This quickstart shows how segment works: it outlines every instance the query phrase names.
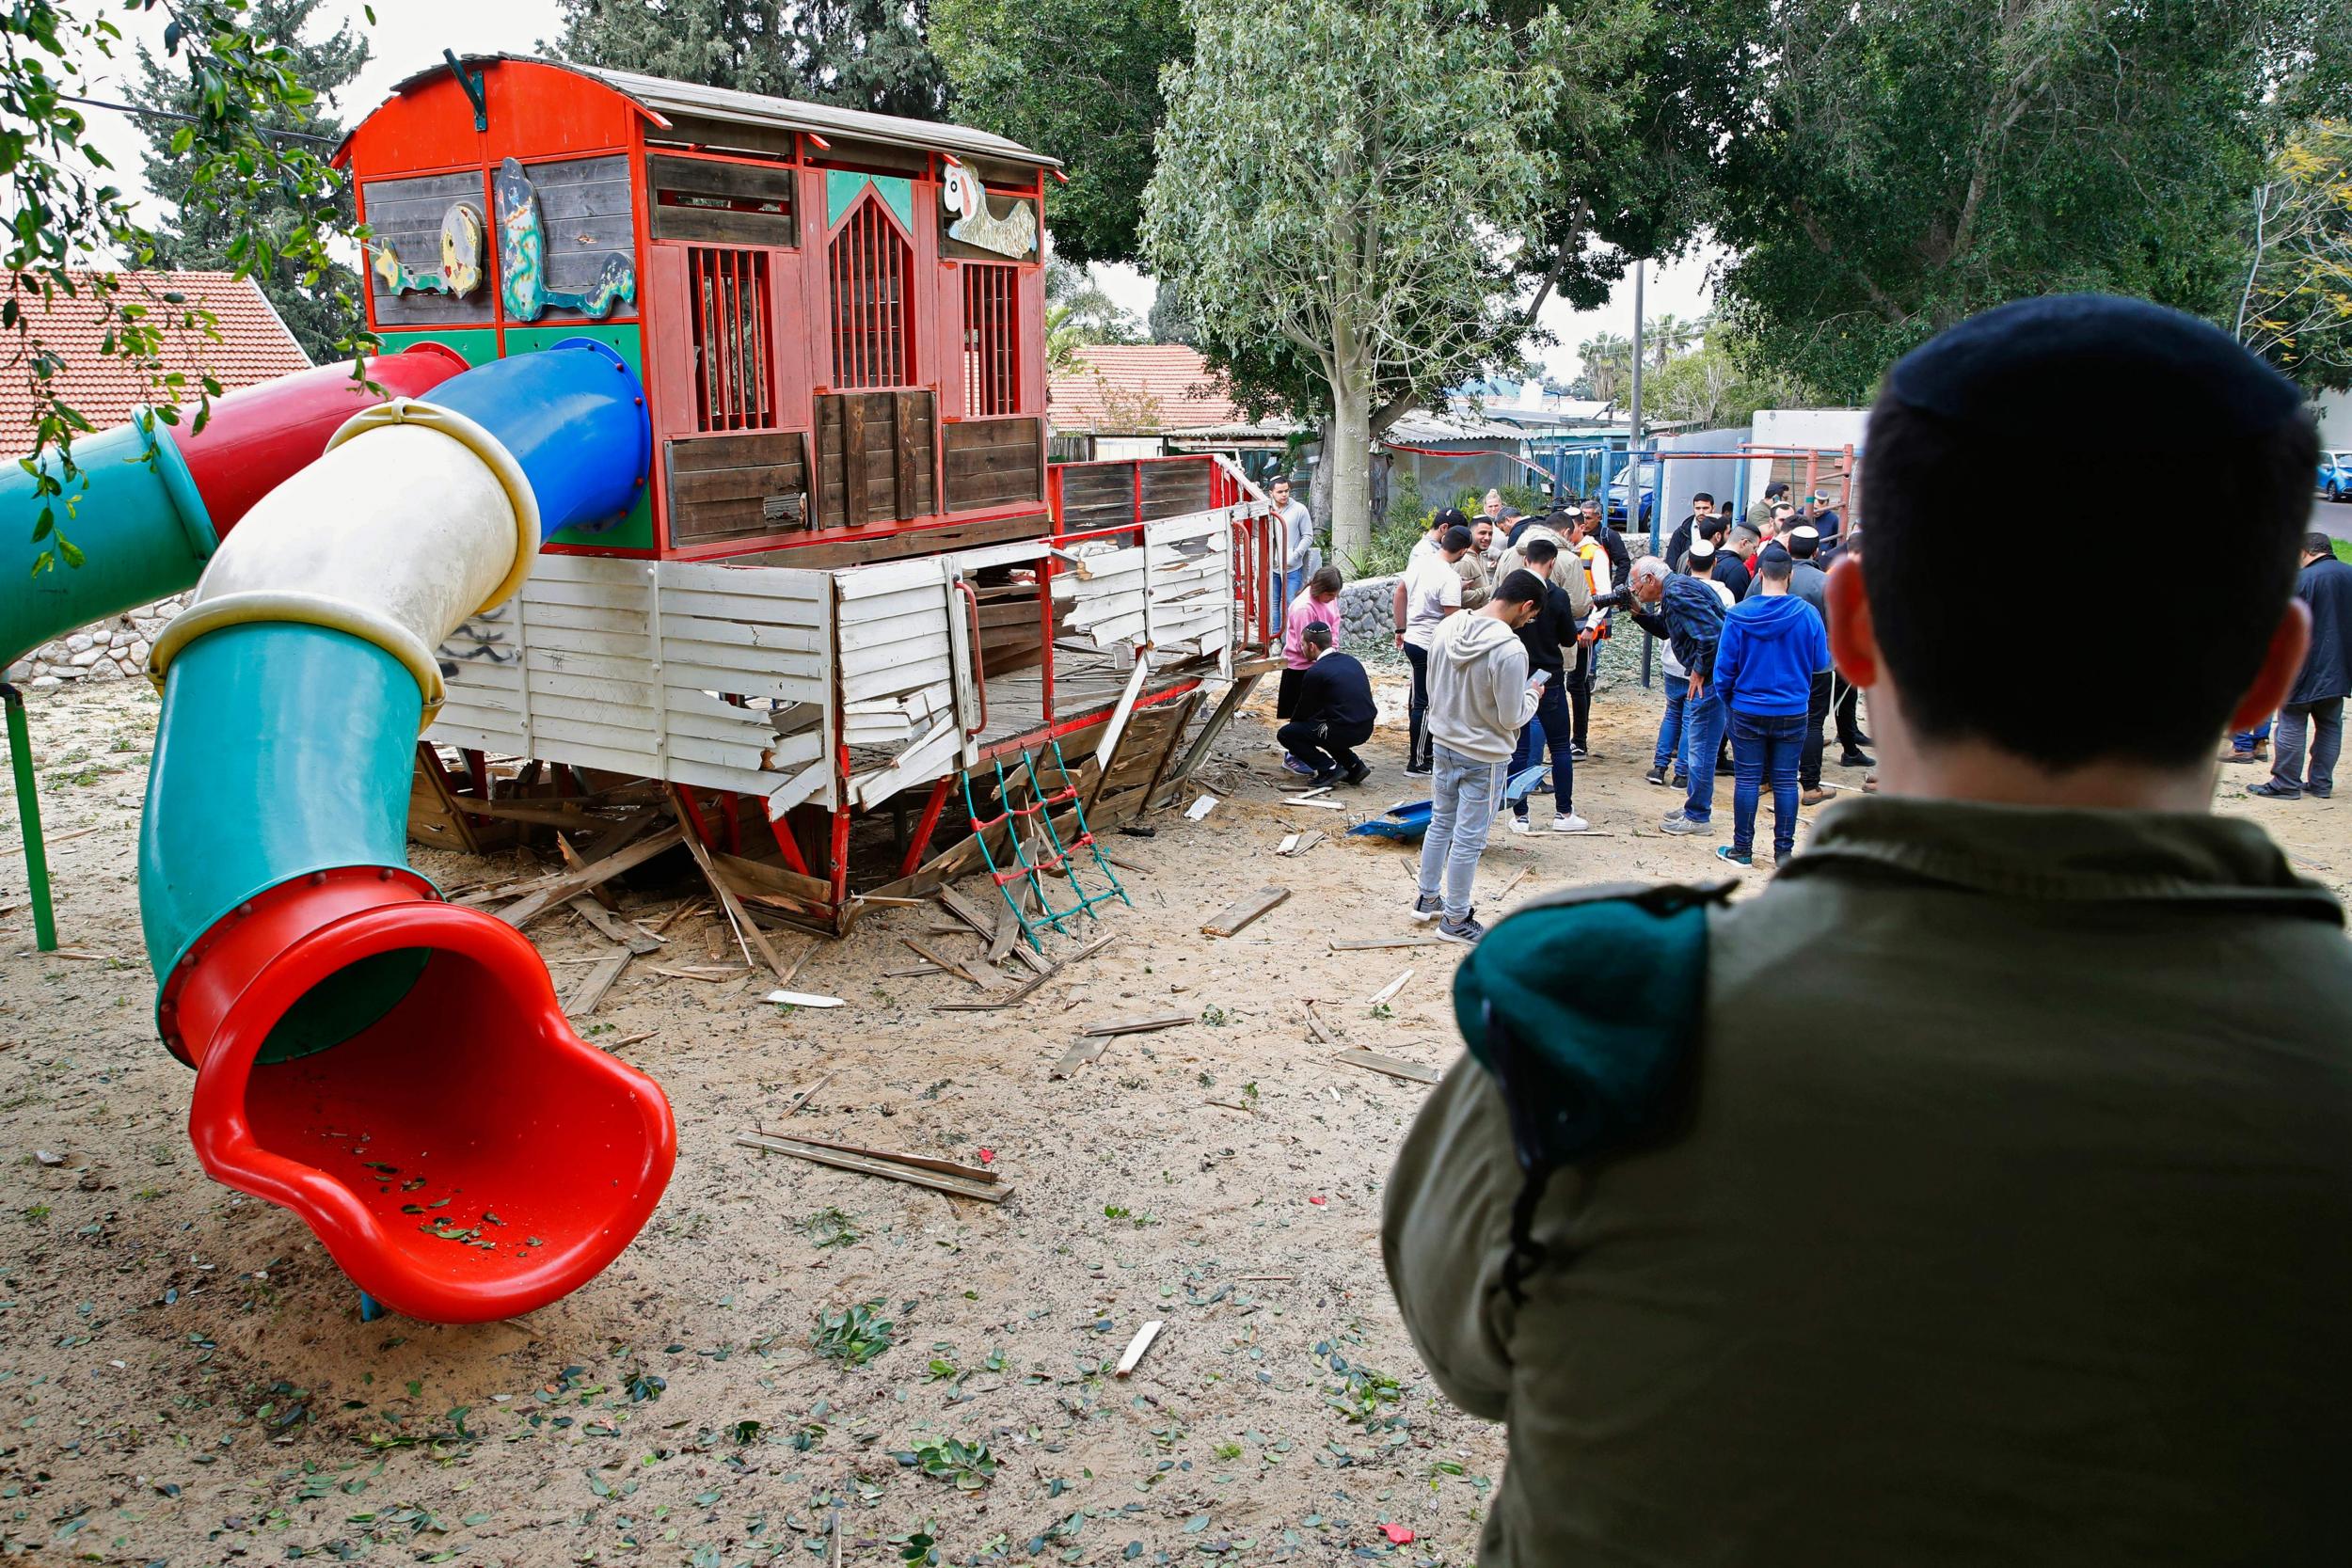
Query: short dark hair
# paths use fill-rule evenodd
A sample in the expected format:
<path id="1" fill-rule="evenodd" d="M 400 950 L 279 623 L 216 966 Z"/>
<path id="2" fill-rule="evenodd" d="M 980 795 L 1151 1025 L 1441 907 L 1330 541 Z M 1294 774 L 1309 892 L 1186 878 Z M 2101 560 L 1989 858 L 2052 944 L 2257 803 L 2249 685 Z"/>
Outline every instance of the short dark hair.
<path id="1" fill-rule="evenodd" d="M 1696 531 L 1699 538 L 1719 543 L 1731 525 L 1727 515 L 1718 515 L 1699 522 Z"/>
<path id="2" fill-rule="evenodd" d="M 1278 484 L 1288 486 L 1294 483 L 1288 474 L 1278 473 L 1271 476 L 1268 481 L 1268 488 Z"/>
<path id="3" fill-rule="evenodd" d="M 1552 539 L 1545 537 L 1534 537 L 1527 540 L 1520 553 L 1530 562 L 1548 563 L 1557 559 L 1558 547 Z"/>
<path id="4" fill-rule="evenodd" d="M 1308 625 L 1301 633 L 1302 644 L 1319 649 L 1327 649 L 1333 645 L 1333 635 L 1328 623 L 1314 622 Z"/>
<path id="5" fill-rule="evenodd" d="M 1339 593 L 1344 586 L 1343 576 L 1337 566 L 1327 564 L 1317 569 L 1310 578 L 1309 585 L 1311 590 L 1334 594 Z"/>
<path id="6" fill-rule="evenodd" d="M 1449 527 L 1442 537 L 1440 544 L 1443 550 L 1457 552 L 1466 551 L 1473 547 L 1474 542 L 1470 528 L 1457 524 Z"/>
<path id="7" fill-rule="evenodd" d="M 2314 531 L 2305 534 L 2302 546 L 2303 554 L 2326 556 L 2333 554 L 2333 542 L 2326 532 Z"/>
<path id="8" fill-rule="evenodd" d="M 1784 583 L 1789 581 L 1793 575 L 1793 560 L 1786 553 L 1765 554 L 1760 557 L 1759 574 L 1766 582 Z"/>
<path id="9" fill-rule="evenodd" d="M 2179 622 L 2155 600 L 2127 593 L 2098 595 L 2044 623 L 2031 641 L 1987 637 L 1981 584 L 1971 573 L 1951 571 L 1953 541 L 1968 538 L 1982 521 L 1981 500 L 1969 487 L 1983 475 L 1985 430 L 1908 405 L 1883 393 L 1868 417 L 1861 499 L 1873 543 L 1863 565 L 1875 638 L 1909 723 L 1927 740 L 1978 738 L 2058 773 L 2106 759 L 2181 768 L 2206 754 L 2260 667 L 2297 569 L 2293 547 L 2307 523 L 2318 441 L 2310 419 L 2295 420 L 2254 436 L 2201 436 L 2201 487 L 2232 499 L 2216 520 L 2226 535 L 2204 558 L 2197 657 L 2179 658 Z M 2061 445 L 2012 448 L 2027 454 L 2004 477 L 2048 516 L 2094 515 L 2112 510 L 2112 484 L 2106 465 L 2084 465 Z M 1847 533 L 1847 552 L 1860 556 L 1860 530 Z M 2074 694 L 2088 689 L 2103 695 L 2087 705 Z M 2067 671 L 2063 683 L 2047 682 L 2050 670 Z"/>
<path id="10" fill-rule="evenodd" d="M 1543 602 L 1548 587 L 1547 583 L 1531 571 L 1521 568 L 1510 572 L 1494 591 L 1493 597 L 1496 601 L 1525 604 Z"/>
<path id="11" fill-rule="evenodd" d="M 1787 494 L 1791 487 L 1788 483 L 1775 481 L 1767 484 L 1763 494 L 1763 499 L 1769 501 L 1773 500 Z"/>
<path id="12" fill-rule="evenodd" d="M 1703 500 L 1712 504 L 1715 499 L 1712 493 L 1702 491 L 1694 494 L 1692 499 L 1693 503 Z"/>

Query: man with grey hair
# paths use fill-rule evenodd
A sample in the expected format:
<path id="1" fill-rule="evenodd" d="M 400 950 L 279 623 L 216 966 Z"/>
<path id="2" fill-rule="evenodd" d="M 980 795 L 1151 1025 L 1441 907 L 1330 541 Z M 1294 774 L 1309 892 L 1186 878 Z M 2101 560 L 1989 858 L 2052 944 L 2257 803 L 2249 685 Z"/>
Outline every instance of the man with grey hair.
<path id="1" fill-rule="evenodd" d="M 1628 587 L 1595 598 L 1596 608 L 1628 608 L 1642 628 L 1668 641 L 1677 659 L 1688 673 L 1683 714 L 1690 763 L 1685 806 L 1663 820 L 1662 831 L 1678 835 L 1708 832 L 1716 774 L 1710 763 L 1722 740 L 1725 718 L 1711 677 L 1725 611 L 1724 602 L 1708 585 L 1687 575 L 1674 574 L 1654 555 L 1633 562 Z"/>

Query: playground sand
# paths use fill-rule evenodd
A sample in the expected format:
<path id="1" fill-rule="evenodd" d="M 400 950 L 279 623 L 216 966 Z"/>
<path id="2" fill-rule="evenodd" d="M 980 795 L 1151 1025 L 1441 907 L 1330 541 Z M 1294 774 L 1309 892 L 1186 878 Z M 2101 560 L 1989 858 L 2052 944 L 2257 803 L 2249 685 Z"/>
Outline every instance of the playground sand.
<path id="1" fill-rule="evenodd" d="M 206 1180 L 183 1134 L 190 1075 L 155 1042 L 135 905 L 135 840 L 155 700 L 127 681 L 50 694 L 33 711 L 66 955 L 34 955 L 11 806 L 0 821 L 0 1548 L 48 1561 L 204 1564 L 316 1556 L 482 1564 L 814 1560 L 836 1510 L 845 1561 L 896 1561 L 917 1530 L 950 1562 L 1331 1561 L 1354 1554 L 1466 1563 L 1504 1451 L 1500 1431 L 1447 1408 L 1413 1354 L 1384 1286 L 1377 1242 L 1381 1183 L 1422 1086 L 1338 1064 L 1304 1027 L 1298 997 L 1356 1046 L 1436 1069 L 1453 1060 L 1446 947 L 1328 952 L 1327 941 L 1409 935 L 1410 854 L 1339 835 L 1354 815 L 1282 804 L 1263 695 L 1220 745 L 1220 805 L 1200 823 L 1154 813 L 1155 838 L 1108 837 L 1136 904 L 1107 917 L 1120 941 L 1004 1013 L 932 1011 L 973 991 L 952 976 L 886 977 L 915 961 L 898 940 L 940 923 L 929 910 L 883 911 L 810 958 L 794 983 L 849 1005 L 785 1013 L 759 1002 L 770 982 L 659 977 L 653 967 L 739 961 L 707 918 L 673 926 L 663 954 L 633 961 L 584 1028 L 643 1068 L 665 1085 L 681 1129 L 676 1178 L 644 1236 L 590 1287 L 521 1321 L 461 1328 L 358 1319 L 355 1292 L 294 1218 Z M 1597 761 L 1580 769 L 1578 807 L 1608 837 L 1502 839 L 1481 873 L 1490 890 L 1524 870 L 1505 903 L 1583 880 L 1711 877 L 1712 843 L 1657 834 L 1668 794 L 1643 784 L 1655 699 L 1620 688 L 1596 705 Z M 994 1165 L 1014 1190 L 995 1208 L 737 1147 L 736 1134 L 759 1128 Z M 2259 816 L 2310 876 L 2352 895 L 2352 806 L 2253 802 L 2228 768 L 2221 810 Z M 869 1301 L 892 1344 L 854 1370 L 810 1348 L 815 1316 Z M 1088 1022 L 1181 1010 L 1198 1022 L 1110 1039 L 1101 1060 L 1058 1082 L 1047 1073 Z M 561 984 L 607 944 L 570 916 L 532 929 Z M 937 1479 L 909 1460 L 946 1439 L 986 1446 L 993 1478 Z M 1294 895 L 1230 940 L 1198 931 L 1219 909 L 1269 882 Z M 1360 807 L 1405 798 L 1398 736 L 1384 732 Z M 484 880 L 485 863 L 419 850 L 420 868 L 446 883 Z M 627 894 L 627 913 L 658 917 L 690 889 L 684 879 Z M 1143 1323 L 1167 1324 L 1130 1379 L 1110 1369 Z M 1271 854 L 1287 832 L 1330 835 L 1298 859 Z M 782 1121 L 795 1090 L 831 1074 L 808 1107 Z M 1392 1001 L 1367 1000 L 1409 968 Z"/>

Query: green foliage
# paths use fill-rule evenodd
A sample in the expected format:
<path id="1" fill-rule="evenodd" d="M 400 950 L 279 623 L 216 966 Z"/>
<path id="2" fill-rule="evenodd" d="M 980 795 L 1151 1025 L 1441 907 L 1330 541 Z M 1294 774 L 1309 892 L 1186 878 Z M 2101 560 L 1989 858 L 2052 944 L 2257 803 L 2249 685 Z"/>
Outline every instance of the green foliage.
<path id="1" fill-rule="evenodd" d="M 32 393 L 36 458 L 54 451 L 57 461 L 38 467 L 35 572 L 82 563 L 66 526 L 82 477 L 72 457 L 72 440 L 94 427 L 56 390 L 67 361 L 44 334 L 47 300 L 93 295 L 104 333 L 99 353 L 151 387 L 162 419 L 202 425 L 221 387 L 212 375 L 167 369 L 162 356 L 167 335 L 217 339 L 214 314 L 173 292 L 126 282 L 124 273 L 78 270 L 109 264 L 151 269 L 167 245 L 140 220 L 103 153 L 88 139 L 85 114 L 68 98 L 103 95 L 100 80 L 118 67 L 122 35 L 112 15 L 167 10 L 164 57 L 185 75 L 189 119 L 173 127 L 166 146 L 184 180 L 183 204 L 217 204 L 228 219 L 214 234 L 225 262 L 242 276 L 297 278 L 305 289 L 331 288 L 337 243 L 354 237 L 336 204 L 343 178 L 325 161 L 331 149 L 272 133 L 315 102 L 295 50 L 257 24 L 248 0 L 122 0 L 105 10 L 55 0 L 21 0 L 0 10 L 0 189 L 5 189 L 7 298 L 0 302 L 0 333 L 16 339 L 1 353 Z M 361 345 L 346 339 L 333 346 L 356 356 Z"/>
<path id="2" fill-rule="evenodd" d="M 542 49 L 562 58 L 732 88 L 914 118 L 937 119 L 947 109 L 946 75 L 926 40 L 923 5 L 898 0 L 670 0 L 657 8 L 637 0 L 560 0 L 564 30 Z"/>
<path id="3" fill-rule="evenodd" d="M 1153 140 L 1162 121 L 1161 69 L 1190 55 L 1192 35 L 1179 0 L 1135 0 L 1112 7 L 1099 0 L 931 0 L 930 40 L 957 87 L 959 113 L 970 122 L 1071 163 L 1068 185 L 1054 188 L 1049 209 L 1057 251 L 1073 263 L 1136 259 L 1141 196 L 1153 171 Z"/>
<path id="4" fill-rule="evenodd" d="M 1395 1418 L 1385 1415 L 1387 1408 L 1401 1403 L 1401 1386 L 1397 1379 L 1375 1369 L 1348 1361 L 1335 1347 L 1323 1346 L 1326 1363 L 1337 1381 L 1325 1385 L 1326 1404 L 1343 1415 L 1351 1423 L 1371 1427 L 1393 1424 Z"/>
<path id="5" fill-rule="evenodd" d="M 2240 341 L 2311 389 L 2352 388 L 2352 122 L 2315 119 L 2291 128 L 2252 198 L 2249 240 L 2254 244 L 2254 260 L 2247 272 L 2235 325 Z"/>
<path id="6" fill-rule="evenodd" d="M 2266 10 L 2262 0 L 2123 7 L 2086 0 L 2019 6 L 1851 7 L 1840 0 L 1726 0 L 1726 12 L 1744 15 L 1759 64 L 1732 87 L 1742 110 L 1723 146 L 1721 239 L 1740 253 L 1720 282 L 1722 307 L 1743 340 L 1830 400 L 1864 401 L 1892 359 L 1962 317 L 2006 300 L 2067 288 L 2135 293 L 2228 321 L 2248 262 L 2240 215 L 2259 178 Z"/>
<path id="7" fill-rule="evenodd" d="M 1057 251 L 1046 262 L 1047 355 L 1050 371 L 1066 374 L 1081 367 L 1077 347 L 1089 344 L 1139 342 L 1147 340 L 1145 329 L 1131 311 L 1122 309 L 1093 278 L 1088 269 L 1063 259 Z"/>
<path id="8" fill-rule="evenodd" d="M 840 1362 L 846 1369 L 861 1367 L 892 1346 L 895 1324 L 877 1316 L 883 1304 L 881 1297 L 839 1310 L 818 1312 L 810 1338 L 811 1345 L 820 1356 Z"/>
<path id="9" fill-rule="evenodd" d="M 150 146 L 143 163 L 147 184 L 166 214 L 155 232 L 160 264 L 178 269 L 230 270 L 235 264 L 230 251 L 242 231 L 286 234 L 299 225 L 313 194 L 266 181 L 229 182 L 199 194 L 193 188 L 195 172 L 179 154 L 185 122 L 178 118 L 147 118 L 138 121 Z M 330 111 L 333 95 L 351 83 L 371 56 L 370 43 L 345 24 L 316 43 L 303 39 L 322 0 L 255 0 L 246 26 L 259 38 L 279 40 L 290 54 L 289 73 L 311 97 L 308 102 L 281 103 L 257 117 L 257 129 L 314 138 L 310 145 L 323 155 L 341 140 L 346 126 Z M 282 255 L 251 274 L 308 356 L 315 362 L 331 361 L 361 332 L 360 278 L 352 267 L 338 261 L 314 273 L 305 257 Z M 143 43 L 137 51 L 139 76 L 128 92 L 133 103 L 177 117 L 199 113 L 202 88 L 191 75 L 157 58 Z M 347 230 L 357 220 L 348 182 L 338 182 L 331 194 L 336 227 Z"/>
<path id="10" fill-rule="evenodd" d="M 1193 59 L 1168 68 L 1158 167 L 1146 190 L 1141 235 L 1146 259 L 1236 376 L 1300 403 L 1317 379 L 1331 420 L 1326 456 L 1336 556 L 1359 563 L 1370 538 L 1368 452 L 1380 418 L 1493 363 L 1516 360 L 1532 325 L 1510 293 L 1517 255 L 1537 215 L 1544 170 L 1522 122 L 1498 107 L 1562 93 L 1577 66 L 1600 67 L 1608 24 L 1570 32 L 1549 11 L 1522 52 L 1500 49 L 1476 3 L 1439 22 L 1417 0 L 1187 0 L 1196 36 Z"/>
<path id="11" fill-rule="evenodd" d="M 1801 383 L 1772 366 L 1769 354 L 1753 350 L 1743 355 L 1725 330 L 1708 331 L 1697 351 L 1680 355 L 1645 376 L 1645 415 L 1666 421 L 1692 421 L 1701 429 L 1749 424 L 1757 409 L 1804 405 L 1813 401 Z"/>
<path id="12" fill-rule="evenodd" d="M 918 1468 L 930 1478 L 950 1481 L 961 1491 L 979 1491 L 994 1478 L 998 1463 L 984 1441 L 967 1445 L 957 1438 L 949 1437 L 920 1444 L 914 1451 Z"/>
<path id="13" fill-rule="evenodd" d="M 1391 469 L 1388 499 L 1382 519 L 1382 529 L 1409 529 L 1416 534 L 1426 530 L 1434 511 L 1423 499 L 1417 474 L 1402 467 Z"/>
<path id="14" fill-rule="evenodd" d="M 827 1207 L 800 1222 L 799 1228 L 817 1249 L 850 1246 L 858 1242 L 860 1234 L 851 1216 L 836 1207 Z"/>

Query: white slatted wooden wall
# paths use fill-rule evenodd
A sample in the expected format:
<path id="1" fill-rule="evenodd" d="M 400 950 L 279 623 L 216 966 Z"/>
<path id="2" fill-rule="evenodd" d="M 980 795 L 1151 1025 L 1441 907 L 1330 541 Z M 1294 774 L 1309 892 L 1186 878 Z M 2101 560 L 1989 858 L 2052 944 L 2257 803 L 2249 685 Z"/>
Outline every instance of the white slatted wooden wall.
<path id="1" fill-rule="evenodd" d="M 1104 549 L 1100 544 L 1078 546 L 1077 559 L 1064 563 L 1052 579 L 1062 636 L 1083 638 L 1104 649 L 1152 644 L 1154 668 L 1228 651 L 1234 640 L 1237 608 L 1232 551 L 1232 508 L 1221 508 L 1145 525 L 1145 545 Z"/>
<path id="2" fill-rule="evenodd" d="M 626 772 L 764 798 L 771 816 L 804 801 L 834 803 L 832 736 L 833 592 L 828 572 L 542 555 L 519 595 L 497 610 L 467 622 L 439 651 L 450 695 L 426 738 L 445 743 Z M 748 700 L 743 707 L 722 700 L 721 692 Z"/>

